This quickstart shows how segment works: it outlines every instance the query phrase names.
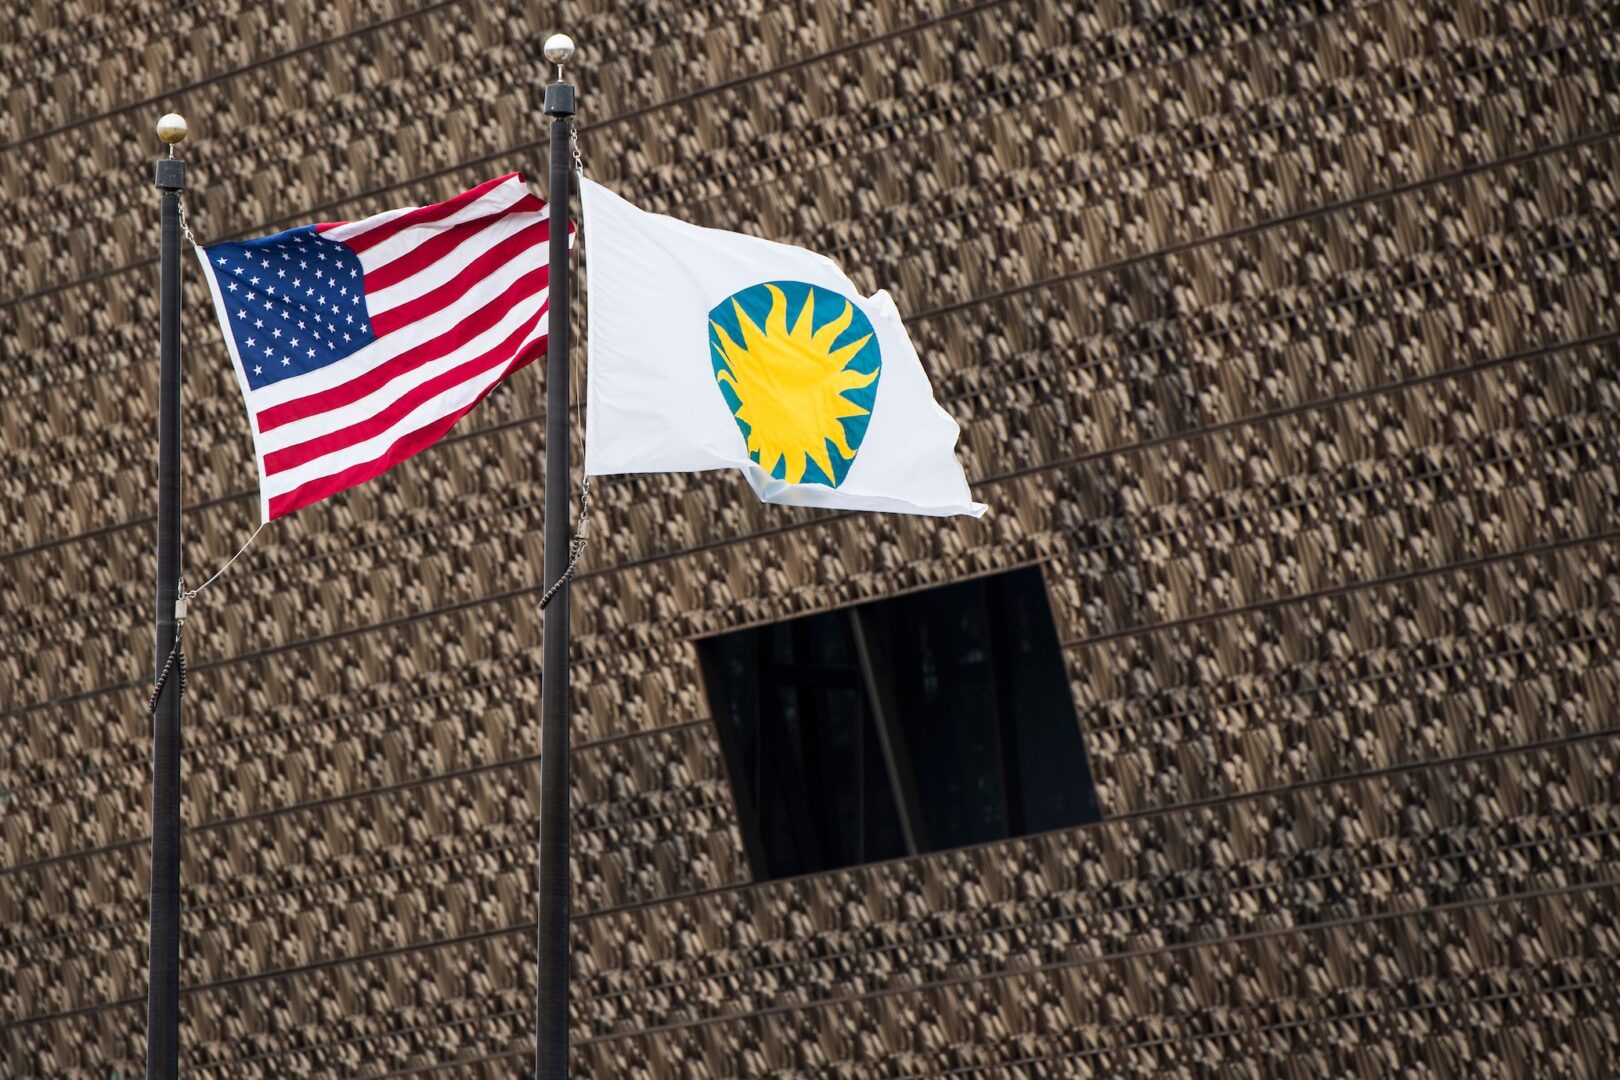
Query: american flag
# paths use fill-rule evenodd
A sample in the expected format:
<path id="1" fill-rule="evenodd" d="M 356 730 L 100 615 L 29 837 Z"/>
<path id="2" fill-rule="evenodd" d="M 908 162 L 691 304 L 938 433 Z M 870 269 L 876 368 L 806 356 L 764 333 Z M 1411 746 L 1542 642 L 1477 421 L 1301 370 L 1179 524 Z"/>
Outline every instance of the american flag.
<path id="1" fill-rule="evenodd" d="M 259 470 L 261 511 L 266 522 L 369 479 L 436 442 L 507 375 L 544 354 L 548 285 L 549 208 L 528 190 L 520 173 L 486 182 L 441 204 L 385 212 L 362 220 L 304 226 L 261 238 L 198 249 L 250 418 Z"/>

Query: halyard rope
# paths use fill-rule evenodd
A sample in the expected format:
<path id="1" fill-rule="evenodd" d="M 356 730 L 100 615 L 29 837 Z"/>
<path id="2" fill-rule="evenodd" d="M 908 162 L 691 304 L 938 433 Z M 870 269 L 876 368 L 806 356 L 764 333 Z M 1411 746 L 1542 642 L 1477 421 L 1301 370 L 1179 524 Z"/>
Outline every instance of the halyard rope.
<path id="1" fill-rule="evenodd" d="M 578 564 L 588 543 L 588 525 L 590 510 L 590 489 L 591 479 L 587 474 L 582 481 L 579 520 L 574 534 L 570 541 L 570 557 L 561 575 L 543 594 L 539 602 L 540 609 L 544 610 L 554 597 L 575 575 Z M 577 138 L 577 127 L 570 123 L 570 145 L 574 166 L 582 189 L 583 165 Z M 569 382 L 574 381 L 572 368 L 569 373 Z M 583 411 L 580 430 L 584 434 Z M 578 394 L 573 394 L 574 400 L 578 401 Z"/>
<path id="2" fill-rule="evenodd" d="M 181 644 L 181 635 L 186 615 L 185 605 L 217 580 L 247 549 L 266 526 L 262 522 L 237 552 L 230 557 L 214 574 L 195 589 L 185 590 L 183 574 L 177 586 L 175 639 L 170 653 L 157 677 L 148 705 L 148 712 L 154 714 L 164 685 L 172 669 L 177 671 L 179 694 L 183 696 L 186 685 L 185 659 Z"/>
<path id="3" fill-rule="evenodd" d="M 187 600 L 193 598 L 219 578 L 232 563 L 243 554 L 265 527 L 267 523 L 261 523 L 238 550 L 206 581 L 195 589 L 181 592 L 181 597 Z"/>
<path id="4" fill-rule="evenodd" d="M 213 583 L 244 553 L 266 526 L 267 522 L 262 522 L 235 553 L 211 576 L 195 589 L 185 590 L 183 574 L 177 589 L 175 639 L 170 653 L 157 677 L 147 710 L 154 715 L 161 692 L 172 670 L 177 672 L 179 694 L 183 696 L 186 685 L 185 657 L 181 645 L 181 637 L 185 616 L 185 605 Z M 177 195 L 179 220 L 183 236 L 194 248 L 201 250 L 202 246 L 189 226 L 183 194 Z"/>

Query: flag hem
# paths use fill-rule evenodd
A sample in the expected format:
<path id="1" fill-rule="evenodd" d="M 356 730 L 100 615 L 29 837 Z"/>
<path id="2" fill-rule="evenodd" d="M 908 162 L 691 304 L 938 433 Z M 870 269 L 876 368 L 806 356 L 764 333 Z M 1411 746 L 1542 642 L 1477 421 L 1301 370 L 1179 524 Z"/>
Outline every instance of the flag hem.
<path id="1" fill-rule="evenodd" d="M 592 381 L 597 366 L 596 341 L 587 321 L 585 325 L 586 348 L 585 353 L 585 376 L 583 382 L 585 391 L 582 466 L 582 479 L 591 477 L 591 434 L 595 430 L 597 393 Z M 589 192 L 593 182 L 587 180 L 581 171 L 576 179 L 580 197 L 580 214 L 579 229 L 586 233 L 581 248 L 580 280 L 584 281 L 584 271 L 591 261 L 592 235 L 587 226 L 591 213 Z M 575 235 L 570 232 L 570 243 Z"/>
<path id="2" fill-rule="evenodd" d="M 897 496 L 862 494 L 816 484 L 789 484 L 766 473 L 760 465 L 750 460 L 746 464 L 736 467 L 763 502 L 775 505 L 812 507 L 821 509 L 906 514 L 935 517 L 964 516 L 979 520 L 988 512 L 989 505 L 970 501 L 965 503 L 920 504 Z"/>

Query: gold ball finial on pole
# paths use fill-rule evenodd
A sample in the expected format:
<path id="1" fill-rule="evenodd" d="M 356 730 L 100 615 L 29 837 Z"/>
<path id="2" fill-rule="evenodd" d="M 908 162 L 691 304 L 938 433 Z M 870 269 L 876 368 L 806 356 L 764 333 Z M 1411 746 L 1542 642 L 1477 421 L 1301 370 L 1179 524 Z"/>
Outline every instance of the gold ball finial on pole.
<path id="1" fill-rule="evenodd" d="M 563 75 L 563 68 L 573 56 L 575 51 L 575 45 L 572 39 L 564 34 L 558 33 L 550 36 L 544 43 L 543 52 L 547 59 L 557 67 L 557 75 L 558 81 L 562 81 Z"/>
<path id="2" fill-rule="evenodd" d="M 188 131 L 187 123 L 183 117 L 175 113 L 169 113 L 161 117 L 156 126 L 157 135 L 170 147 L 170 157 L 174 155 L 174 146 L 186 138 Z"/>

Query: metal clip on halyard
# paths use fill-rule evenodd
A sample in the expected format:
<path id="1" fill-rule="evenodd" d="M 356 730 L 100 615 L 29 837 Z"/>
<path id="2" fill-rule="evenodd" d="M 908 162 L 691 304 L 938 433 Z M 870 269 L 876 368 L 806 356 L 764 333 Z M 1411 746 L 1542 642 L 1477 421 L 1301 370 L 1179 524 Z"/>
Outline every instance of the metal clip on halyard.
<path id="1" fill-rule="evenodd" d="M 261 523 L 238 550 L 209 578 L 195 589 L 185 590 L 183 573 L 178 582 L 174 613 L 176 627 L 175 642 L 168 659 L 159 675 L 149 703 L 149 712 L 155 713 L 157 703 L 164 683 L 172 666 L 178 665 L 179 675 L 179 691 L 183 695 L 185 687 L 185 662 L 180 640 L 184 621 L 187 615 L 189 602 L 221 577 L 227 568 L 240 557 L 254 541 L 267 523 Z"/>

